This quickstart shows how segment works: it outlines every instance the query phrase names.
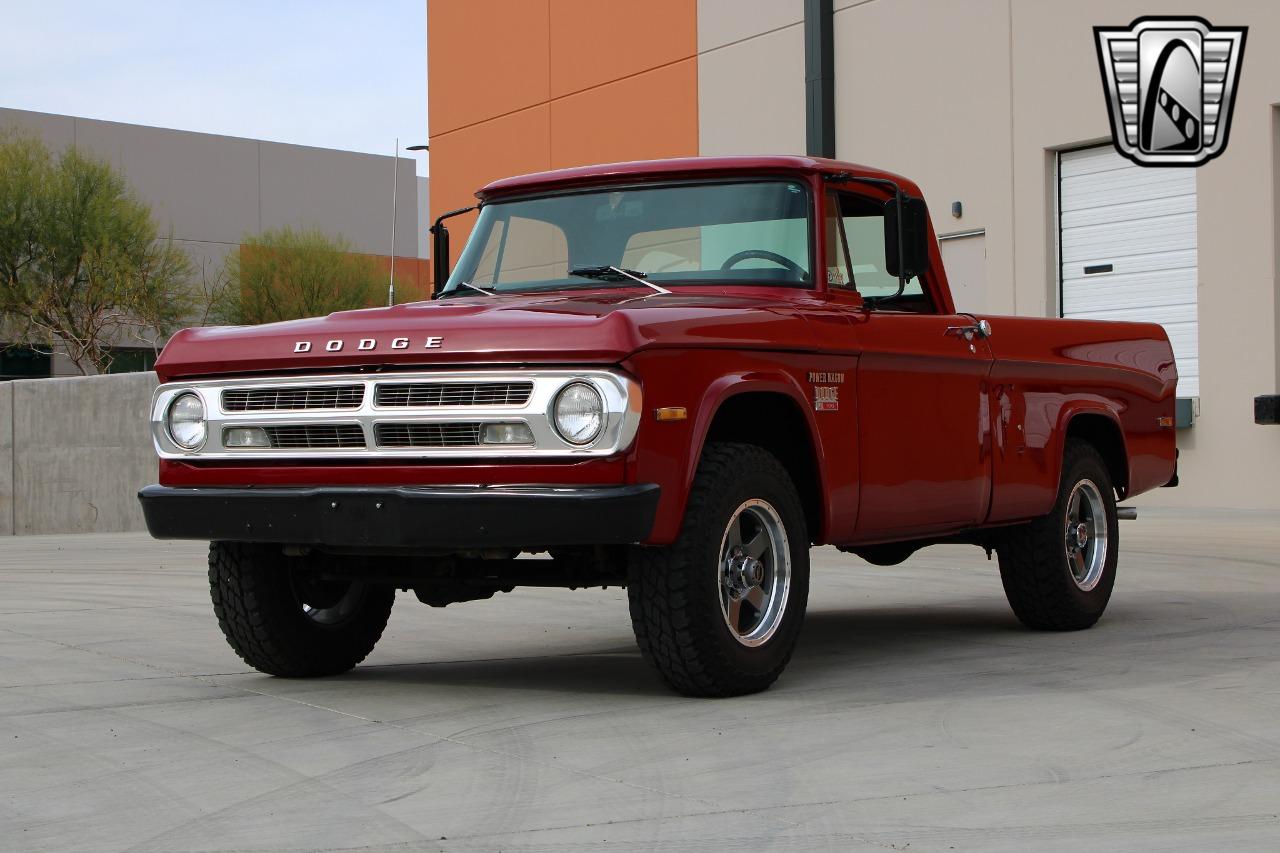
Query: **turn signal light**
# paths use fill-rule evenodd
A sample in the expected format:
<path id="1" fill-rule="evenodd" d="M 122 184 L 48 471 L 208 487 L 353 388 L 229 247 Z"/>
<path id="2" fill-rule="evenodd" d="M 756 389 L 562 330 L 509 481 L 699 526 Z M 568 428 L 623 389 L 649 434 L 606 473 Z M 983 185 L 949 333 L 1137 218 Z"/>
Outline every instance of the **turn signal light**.
<path id="1" fill-rule="evenodd" d="M 270 447 L 269 438 L 265 430 L 259 427 L 249 427 L 243 428 L 238 427 L 225 429 L 223 443 L 226 448 L 265 448 Z"/>
<path id="2" fill-rule="evenodd" d="M 483 426 L 482 444 L 519 445 L 530 445 L 534 443 L 534 436 L 529 426 L 522 423 L 490 423 Z"/>
<path id="3" fill-rule="evenodd" d="M 655 414 L 656 420 L 660 422 L 671 421 L 681 421 L 686 420 L 688 415 L 686 407 L 665 407 L 655 409 Z"/>

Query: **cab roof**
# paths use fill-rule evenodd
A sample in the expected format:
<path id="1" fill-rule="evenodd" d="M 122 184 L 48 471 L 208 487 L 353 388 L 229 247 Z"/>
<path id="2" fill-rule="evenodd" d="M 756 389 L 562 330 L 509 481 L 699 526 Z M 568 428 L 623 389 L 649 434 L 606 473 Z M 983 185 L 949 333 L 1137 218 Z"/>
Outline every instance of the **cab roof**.
<path id="1" fill-rule="evenodd" d="M 629 179 L 643 181 L 676 178 L 703 178 L 718 175 L 739 175 L 790 173 L 806 175 L 847 173 L 853 176 L 894 180 L 909 194 L 919 196 L 919 188 L 908 178 L 866 166 L 831 159 L 789 155 L 754 155 L 742 156 L 691 157 L 600 164 L 534 173 L 500 179 L 489 183 L 476 193 L 477 199 L 488 201 L 500 196 L 525 193 L 545 189 L 615 183 Z"/>

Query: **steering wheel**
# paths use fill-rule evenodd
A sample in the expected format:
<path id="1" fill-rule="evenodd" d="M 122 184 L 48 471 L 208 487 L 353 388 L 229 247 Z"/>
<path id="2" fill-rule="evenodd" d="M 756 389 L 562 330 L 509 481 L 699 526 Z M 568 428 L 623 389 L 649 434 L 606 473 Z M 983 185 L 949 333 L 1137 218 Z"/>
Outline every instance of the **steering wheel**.
<path id="1" fill-rule="evenodd" d="M 790 259 L 778 253 L 762 249 L 748 249 L 736 253 L 729 257 L 721 266 L 721 271 L 727 271 L 742 261 L 752 259 L 758 259 L 770 261 L 779 265 L 793 273 L 799 278 L 803 278 L 805 274 L 804 269 Z"/>

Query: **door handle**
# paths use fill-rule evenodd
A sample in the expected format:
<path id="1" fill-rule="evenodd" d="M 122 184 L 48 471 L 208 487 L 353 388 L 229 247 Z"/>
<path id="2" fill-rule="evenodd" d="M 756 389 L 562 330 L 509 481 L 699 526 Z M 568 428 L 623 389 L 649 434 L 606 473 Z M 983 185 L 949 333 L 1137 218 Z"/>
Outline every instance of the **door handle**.
<path id="1" fill-rule="evenodd" d="M 967 341 L 972 341 L 976 338 L 990 338 L 992 334 L 992 329 L 990 324 L 986 319 L 982 319 L 971 325 L 959 326 L 950 326 L 945 329 L 945 335 L 952 336 L 962 337 Z"/>

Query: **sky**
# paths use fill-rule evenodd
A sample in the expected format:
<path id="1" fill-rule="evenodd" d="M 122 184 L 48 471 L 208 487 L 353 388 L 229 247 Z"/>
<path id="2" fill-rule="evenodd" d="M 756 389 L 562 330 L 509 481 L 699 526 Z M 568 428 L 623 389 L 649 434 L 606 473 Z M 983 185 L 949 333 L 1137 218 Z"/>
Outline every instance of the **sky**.
<path id="1" fill-rule="evenodd" d="M 399 136 L 401 146 L 427 143 L 426 0 L 98 0 L 0 0 L 0 24 L 4 45 L 0 53 L 0 106 L 13 108 L 387 155 Z M 427 156 L 418 154 L 418 174 L 427 174 Z"/>

